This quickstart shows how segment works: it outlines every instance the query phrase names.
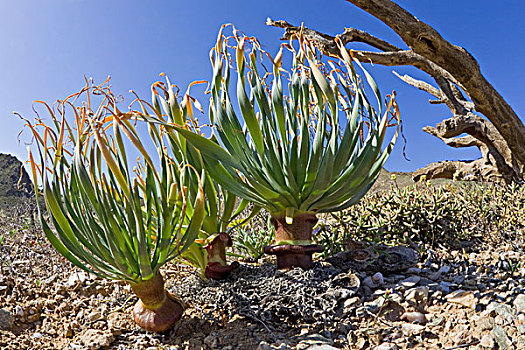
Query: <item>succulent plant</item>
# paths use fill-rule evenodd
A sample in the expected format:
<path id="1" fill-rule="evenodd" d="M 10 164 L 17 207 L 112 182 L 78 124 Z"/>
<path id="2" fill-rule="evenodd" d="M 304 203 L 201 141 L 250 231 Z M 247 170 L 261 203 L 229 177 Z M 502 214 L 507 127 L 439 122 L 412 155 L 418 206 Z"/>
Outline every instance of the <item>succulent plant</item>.
<path id="1" fill-rule="evenodd" d="M 157 148 L 159 159 L 152 159 L 146 150 L 132 120 L 138 113 L 133 111 L 122 113 L 117 106 L 117 101 L 107 82 L 97 86 L 87 83 L 83 90 L 59 102 L 55 110 L 44 103 L 51 119 L 48 124 L 38 117 L 35 122 L 26 121 L 34 136 L 38 157 L 29 148 L 29 156 L 37 200 L 39 204 L 38 184 L 42 185 L 45 204 L 52 226 L 47 222 L 43 208 L 38 206 L 41 224 L 46 236 L 57 251 L 79 268 L 103 278 L 127 281 L 139 299 L 133 313 L 136 323 L 146 330 L 159 332 L 168 329 L 182 316 L 183 308 L 177 297 L 166 292 L 160 267 L 186 251 L 198 235 L 204 216 L 204 190 L 198 181 L 194 190 L 196 194 L 188 206 L 188 188 L 183 185 L 185 176 L 197 176 L 194 169 L 169 158 L 162 146 Z M 125 148 L 126 143 L 142 156 L 143 162 L 139 163 L 134 175 L 129 162 L 130 151 Z M 102 101 L 93 109 L 95 99 Z"/>
<path id="2" fill-rule="evenodd" d="M 230 192 L 268 210 L 276 230 L 276 244 L 265 249 L 268 253 L 277 254 L 279 268 L 298 266 L 309 268 L 312 263 L 312 253 L 322 250 L 321 246 L 312 244 L 311 235 L 318 213 L 342 210 L 356 203 L 373 184 L 395 143 L 397 131 L 383 150 L 382 146 L 388 127 L 398 125 L 399 115 L 394 93 L 388 97 L 385 110 L 379 89 L 370 75 L 341 44 L 340 49 L 343 60 L 325 62 L 316 57 L 316 50 L 305 38 L 299 37 L 299 50 L 295 50 L 292 44 L 284 44 L 275 58 L 263 51 L 256 39 L 243 36 L 234 28 L 234 35 L 227 39 L 221 30 L 216 46 L 211 51 L 212 70 L 210 117 L 216 128 L 210 140 L 186 127 L 176 126 L 177 131 L 202 153 L 206 169 L 213 179 Z M 234 49 L 237 74 L 237 92 L 238 110 L 234 109 L 230 94 L 230 48 Z M 291 51 L 293 64 L 290 70 L 288 97 L 284 94 L 282 78 L 286 71 L 282 64 L 284 47 Z M 354 69 L 354 62 L 361 68 L 368 84 L 377 100 L 377 111 L 368 100 L 363 82 Z M 265 83 L 269 73 L 263 75 L 258 71 L 264 67 L 263 55 L 269 56 L 273 69 L 273 80 L 270 87 Z M 252 48 L 247 58 L 245 54 L 250 44 Z M 244 123 L 237 117 L 240 111 Z"/>
<path id="3" fill-rule="evenodd" d="M 264 256 L 264 248 L 272 243 L 275 237 L 275 231 L 271 225 L 269 216 L 262 212 L 249 221 L 243 227 L 236 229 L 233 243 L 235 251 L 235 255 L 247 261 L 256 262 Z"/>
<path id="4" fill-rule="evenodd" d="M 195 115 L 193 106 L 202 110 L 198 101 L 190 95 L 190 87 L 203 81 L 196 81 L 190 85 L 179 104 L 174 87 L 166 76 L 166 83 L 158 82 L 152 85 L 152 95 L 154 115 L 147 115 L 145 110 L 142 117 L 154 126 L 161 126 L 166 141 L 166 145 L 175 159 L 180 163 L 187 163 L 198 171 L 185 177 L 185 183 L 189 189 L 188 198 L 193 200 L 198 194 L 196 190 L 199 179 L 198 174 L 202 174 L 202 184 L 205 196 L 205 215 L 199 236 L 181 256 L 183 260 L 198 268 L 201 272 L 201 278 L 205 280 L 209 278 L 218 280 L 226 278 L 230 272 L 239 266 L 238 261 L 228 264 L 226 260 L 226 248 L 232 246 L 230 232 L 233 228 L 247 221 L 259 211 L 259 207 L 253 207 L 250 214 L 244 220 L 239 220 L 241 214 L 247 207 L 250 201 L 244 200 L 238 200 L 237 196 L 223 187 L 209 175 L 199 150 L 189 143 L 169 126 L 176 125 L 182 126 L 186 124 L 195 133 L 201 133 L 199 122 Z"/>

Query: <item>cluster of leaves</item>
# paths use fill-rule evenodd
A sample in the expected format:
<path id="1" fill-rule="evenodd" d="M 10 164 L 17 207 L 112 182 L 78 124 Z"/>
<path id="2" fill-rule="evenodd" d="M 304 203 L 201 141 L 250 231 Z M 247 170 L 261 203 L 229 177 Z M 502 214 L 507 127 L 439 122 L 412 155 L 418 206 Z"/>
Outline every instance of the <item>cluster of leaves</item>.
<path id="1" fill-rule="evenodd" d="M 236 229 L 233 242 L 234 246 L 234 251 L 231 255 L 246 261 L 256 262 L 264 256 L 264 247 L 271 244 L 275 237 L 275 229 L 270 223 L 270 216 L 265 212 L 261 212 L 243 226 Z"/>
<path id="2" fill-rule="evenodd" d="M 204 208 L 204 219 L 197 238 L 180 257 L 180 261 L 198 268 L 203 279 L 205 279 L 205 269 L 209 261 L 208 254 L 204 247 L 211 242 L 221 232 L 229 233 L 234 225 L 234 220 L 245 210 L 249 203 L 247 200 L 237 200 L 237 197 L 212 179 L 204 164 L 199 150 L 187 143 L 185 138 L 180 136 L 171 126 L 176 125 L 185 125 L 186 129 L 193 133 L 202 134 L 198 119 L 194 115 L 192 104 L 202 112 L 202 107 L 196 99 L 190 96 L 190 88 L 194 85 L 203 83 L 203 81 L 197 81 L 190 84 L 180 103 L 174 90 L 176 86 L 171 84 L 166 76 L 166 83 L 157 82 L 152 85 L 152 101 L 154 116 L 150 115 L 144 109 L 142 118 L 150 122 L 150 128 L 158 124 L 164 132 L 167 146 L 174 159 L 180 164 L 188 164 L 197 171 L 186 178 L 185 184 L 190 204 L 197 196 L 202 177 L 202 185 L 205 197 Z M 259 211 L 259 207 L 252 206 L 251 215 L 255 215 Z M 219 259 L 223 265 L 227 263 Z M 187 209 L 193 210 L 189 205 Z M 249 220 L 250 216 L 244 219 Z M 213 260 L 219 257 L 212 257 Z M 198 174 L 203 174 L 200 178 Z"/>
<path id="3" fill-rule="evenodd" d="M 452 182 L 440 187 L 424 182 L 402 189 L 393 186 L 390 191 L 383 191 L 367 197 L 352 207 L 323 218 L 315 235 L 315 240 L 326 247 L 324 255 L 328 256 L 344 250 L 349 240 L 364 240 L 389 243 L 406 243 L 410 241 L 432 245 L 440 243 L 447 244 L 471 238 L 475 236 L 490 239 L 513 238 L 524 233 L 525 225 L 525 188 L 516 186 L 505 187 L 497 184 L 487 184 Z"/>
<path id="4" fill-rule="evenodd" d="M 196 188 L 195 198 L 188 199 L 185 179 L 195 173 L 195 169 L 176 162 L 166 154 L 162 133 L 152 124 L 149 129 L 159 155 L 155 163 L 145 148 L 132 119 L 137 112 L 133 111 L 122 113 L 117 106 L 118 98 L 112 94 L 108 80 L 99 86 L 86 81 L 86 85 L 81 91 L 58 102 L 55 108 L 41 102 L 49 113 L 51 121 L 46 122 L 38 116 L 34 122 L 24 119 L 35 140 L 34 150 L 29 149 L 29 157 L 42 228 L 53 246 L 65 257 L 77 266 L 101 277 L 137 282 L 151 279 L 163 264 L 186 251 L 198 235 L 204 216 L 204 192 L 200 183 Z M 144 159 L 132 169 L 125 143 L 131 143 Z M 45 219 L 43 209 L 38 201 L 40 196 L 39 183 L 43 188 L 43 196 L 51 224 Z"/>
<path id="5" fill-rule="evenodd" d="M 213 179 L 230 192 L 268 210 L 273 217 L 286 217 L 287 221 L 293 221 L 294 215 L 306 212 L 329 212 L 346 208 L 354 204 L 368 191 L 391 152 L 398 135 L 399 113 L 394 93 L 383 100 L 375 81 L 359 62 L 338 42 L 342 60 L 324 63 L 311 43 L 299 36 L 299 50 L 285 43 L 274 58 L 261 49 L 256 39 L 242 36 L 233 28 L 233 37 L 224 36 L 221 29 L 217 43 L 210 55 L 214 73 L 211 85 L 210 118 L 215 127 L 213 137 L 208 139 L 186 127 L 175 126 L 176 130 L 202 153 L 206 169 Z M 292 57 L 288 88 L 289 96 L 285 95 L 282 79 L 288 72 L 282 68 L 284 47 L 288 50 Z M 236 62 L 238 113 L 234 107 L 230 84 L 231 72 L 230 62 Z M 272 74 L 262 72 L 266 55 L 273 67 L 273 80 L 269 86 L 265 79 Z M 388 142 L 386 132 L 392 126 L 397 130 Z M 365 85 L 372 91 L 375 98 L 373 102 L 368 100 Z M 355 67 L 359 67 L 366 80 L 357 75 Z M 230 53 L 233 48 L 235 56 Z"/>

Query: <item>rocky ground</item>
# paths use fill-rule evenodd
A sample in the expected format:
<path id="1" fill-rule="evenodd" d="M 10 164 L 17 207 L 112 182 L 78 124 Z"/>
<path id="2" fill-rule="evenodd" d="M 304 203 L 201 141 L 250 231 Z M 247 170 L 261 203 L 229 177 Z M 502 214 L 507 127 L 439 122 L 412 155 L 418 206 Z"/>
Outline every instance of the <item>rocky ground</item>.
<path id="1" fill-rule="evenodd" d="M 418 265 L 401 271 L 387 273 L 364 269 L 368 272 L 342 269 L 340 264 L 319 261 L 311 271 L 293 270 L 286 272 L 276 271 L 271 263 L 243 264 L 227 281 L 202 283 L 191 268 L 170 264 L 164 271 L 169 291 L 178 293 L 187 305 L 183 319 L 174 329 L 163 334 L 153 334 L 138 329 L 131 319 L 131 309 L 136 300 L 125 283 L 100 280 L 75 268 L 56 253 L 39 231 L 20 214 L 14 218 L 3 216 L 0 220 L 0 349 L 169 349 L 325 349 L 525 349 L 525 252 L 523 242 L 502 242 L 497 246 L 476 243 L 459 249 L 422 250 Z"/>

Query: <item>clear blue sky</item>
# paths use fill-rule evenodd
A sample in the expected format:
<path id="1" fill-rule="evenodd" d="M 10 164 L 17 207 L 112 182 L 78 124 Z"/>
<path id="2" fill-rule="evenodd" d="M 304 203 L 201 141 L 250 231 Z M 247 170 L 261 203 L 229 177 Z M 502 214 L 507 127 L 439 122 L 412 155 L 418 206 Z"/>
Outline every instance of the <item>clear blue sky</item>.
<path id="1" fill-rule="evenodd" d="M 135 89 L 143 98 L 149 98 L 149 86 L 164 72 L 183 89 L 193 80 L 210 79 L 209 53 L 221 24 L 231 22 L 247 34 L 257 36 L 268 51 L 274 53 L 278 47 L 282 30 L 264 26 L 266 17 L 285 20 L 332 34 L 341 33 L 344 27 L 363 29 L 399 45 L 403 45 L 392 31 L 370 15 L 343 0 L 323 1 L 306 1 L 198 0 L 191 1 L 173 0 L 124 1 L 108 0 L 5 0 L 0 2 L 0 97 L 0 152 L 14 154 L 24 161 L 27 157 L 25 145 L 16 140 L 23 123 L 11 114 L 14 110 L 32 118 L 31 105 L 34 100 L 54 101 L 80 89 L 83 85 L 85 75 L 101 82 L 110 74 L 115 91 L 129 98 L 128 89 Z M 521 1 L 454 0 L 399 0 L 398 3 L 420 19 L 435 27 L 446 39 L 469 50 L 481 65 L 483 74 L 500 92 L 523 120 L 525 113 L 525 64 L 525 25 L 522 18 L 525 13 L 525 3 Z M 401 156 L 402 142 L 398 144 L 386 166 L 389 170 L 410 171 L 437 160 L 478 158 L 477 149 L 457 151 L 445 146 L 438 140 L 422 132 L 422 126 L 433 125 L 451 114 L 444 106 L 428 105 L 429 95 L 404 84 L 391 74 L 393 67 L 369 67 L 384 93 L 397 89 L 407 142 L 406 153 L 411 162 Z M 402 74 L 407 73 L 430 82 L 428 76 L 411 68 L 399 67 L 395 70 Z"/>

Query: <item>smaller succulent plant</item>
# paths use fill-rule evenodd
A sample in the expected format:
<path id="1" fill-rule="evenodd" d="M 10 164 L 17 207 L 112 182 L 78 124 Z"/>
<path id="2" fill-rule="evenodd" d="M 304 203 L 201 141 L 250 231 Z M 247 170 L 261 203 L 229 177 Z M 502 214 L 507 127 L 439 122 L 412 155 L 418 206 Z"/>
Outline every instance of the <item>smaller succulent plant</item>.
<path id="1" fill-rule="evenodd" d="M 244 227 L 237 229 L 234 238 L 234 246 L 237 256 L 249 261 L 256 262 L 262 257 L 264 256 L 264 247 L 271 245 L 275 238 L 275 231 L 272 225 L 271 225 L 269 216 L 263 215 L 257 215 L 257 216 L 247 223 Z"/>
<path id="2" fill-rule="evenodd" d="M 201 111 L 201 106 L 197 100 L 190 96 L 190 87 L 203 81 L 191 83 L 179 104 L 174 87 L 166 76 L 166 83 L 158 82 L 152 85 L 152 96 L 154 115 L 147 115 L 145 109 L 142 118 L 150 123 L 152 127 L 160 127 L 162 131 L 161 138 L 165 138 L 167 148 L 175 159 L 180 163 L 188 164 L 198 171 L 183 178 L 184 184 L 190 189 L 188 193 L 189 202 L 195 198 L 197 194 L 196 188 L 200 180 L 198 174 L 202 174 L 202 184 L 205 196 L 204 210 L 205 214 L 202 226 L 197 239 L 190 246 L 181 256 L 181 260 L 189 263 L 199 269 L 203 280 L 210 278 L 217 280 L 225 279 L 231 271 L 239 266 L 238 262 L 228 263 L 226 259 L 226 248 L 232 246 L 230 233 L 234 226 L 240 226 L 256 214 L 260 208 L 256 206 L 252 207 L 251 214 L 242 220 L 238 220 L 242 212 L 247 208 L 249 201 L 245 200 L 239 200 L 237 196 L 227 190 L 210 176 L 202 158 L 200 151 L 173 130 L 174 125 L 185 126 L 197 133 L 201 133 L 199 122 L 194 113 L 194 106 Z"/>

